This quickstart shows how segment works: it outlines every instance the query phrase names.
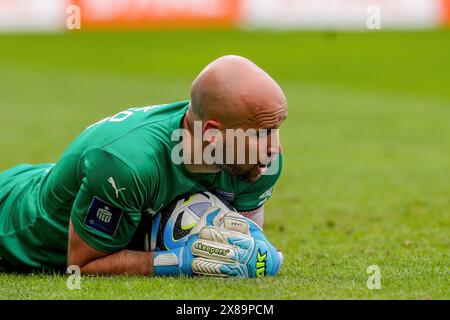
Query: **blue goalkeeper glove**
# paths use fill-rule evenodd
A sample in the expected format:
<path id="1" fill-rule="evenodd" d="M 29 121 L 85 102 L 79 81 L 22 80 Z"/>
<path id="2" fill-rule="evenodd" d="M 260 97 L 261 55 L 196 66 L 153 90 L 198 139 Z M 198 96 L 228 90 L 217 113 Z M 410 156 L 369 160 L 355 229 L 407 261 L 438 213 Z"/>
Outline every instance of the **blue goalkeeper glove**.
<path id="1" fill-rule="evenodd" d="M 195 226 L 190 235 L 180 247 L 166 251 L 155 252 L 154 261 L 154 275 L 183 275 L 191 276 L 197 274 L 202 275 L 224 277 L 239 277 L 250 278 L 276 275 L 282 263 L 282 254 L 275 249 L 265 237 L 260 227 L 252 221 L 232 211 L 226 212 L 216 208 L 211 208 L 208 213 L 203 216 L 199 223 Z"/>

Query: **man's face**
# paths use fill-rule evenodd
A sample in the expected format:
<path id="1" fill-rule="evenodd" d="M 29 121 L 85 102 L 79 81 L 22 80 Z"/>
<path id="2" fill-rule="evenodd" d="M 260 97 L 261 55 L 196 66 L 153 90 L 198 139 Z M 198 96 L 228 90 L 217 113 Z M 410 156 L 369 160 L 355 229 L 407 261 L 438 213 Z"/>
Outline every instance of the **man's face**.
<path id="1" fill-rule="evenodd" d="M 223 135 L 224 164 L 219 164 L 218 167 L 241 180 L 252 183 L 259 179 L 268 170 L 267 166 L 281 151 L 279 128 L 287 115 L 286 108 L 282 108 L 263 121 L 255 121 L 251 124 L 243 125 L 238 129 L 228 129 Z M 230 152 L 230 146 L 234 146 L 233 151 Z"/>

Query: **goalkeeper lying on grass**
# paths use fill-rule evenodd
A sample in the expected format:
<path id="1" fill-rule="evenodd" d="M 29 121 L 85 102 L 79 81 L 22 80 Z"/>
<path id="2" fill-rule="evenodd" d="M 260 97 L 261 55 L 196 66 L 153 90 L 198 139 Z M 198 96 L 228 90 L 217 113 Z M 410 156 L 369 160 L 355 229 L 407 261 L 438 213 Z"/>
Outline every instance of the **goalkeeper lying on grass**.
<path id="1" fill-rule="evenodd" d="M 78 265 L 84 274 L 118 274 L 141 275 L 158 274 L 158 265 L 154 269 L 154 261 L 166 261 L 153 253 L 131 250 L 127 248 L 142 218 L 153 215 L 180 195 L 212 190 L 226 197 L 238 212 L 263 226 L 264 204 L 272 194 L 272 190 L 281 173 L 281 149 L 277 130 L 287 116 L 287 102 L 282 90 L 270 76 L 247 59 L 234 56 L 225 56 L 214 61 L 203 70 L 195 80 L 191 89 L 191 100 L 164 105 L 130 109 L 90 126 L 69 146 L 56 164 L 20 165 L 0 174 L 0 270 L 11 271 L 48 270 L 65 270 L 68 265 Z M 235 145 L 238 137 L 226 135 L 231 131 L 255 131 L 235 150 L 229 153 L 228 144 Z M 180 264 L 182 273 L 191 273 L 185 266 Z M 256 162 L 248 156 L 257 152 Z M 204 157 L 205 153 L 213 156 L 213 160 Z M 241 250 L 238 255 L 248 254 Z"/>

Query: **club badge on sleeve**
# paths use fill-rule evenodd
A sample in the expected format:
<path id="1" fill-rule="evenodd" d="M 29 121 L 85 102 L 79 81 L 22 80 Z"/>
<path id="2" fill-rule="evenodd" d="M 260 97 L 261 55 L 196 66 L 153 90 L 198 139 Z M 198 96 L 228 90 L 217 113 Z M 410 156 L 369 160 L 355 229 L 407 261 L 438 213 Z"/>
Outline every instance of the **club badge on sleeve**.
<path id="1" fill-rule="evenodd" d="M 116 232 L 122 216 L 123 212 L 121 209 L 117 208 L 102 200 L 97 197 L 94 197 L 90 206 L 84 222 L 86 225 L 98 231 L 111 236 L 114 236 Z"/>

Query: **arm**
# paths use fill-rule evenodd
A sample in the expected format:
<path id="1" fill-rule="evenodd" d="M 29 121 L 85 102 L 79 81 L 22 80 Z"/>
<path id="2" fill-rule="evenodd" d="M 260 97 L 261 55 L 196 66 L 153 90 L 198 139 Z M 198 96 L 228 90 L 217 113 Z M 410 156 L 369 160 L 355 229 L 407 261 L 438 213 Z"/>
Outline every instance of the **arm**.
<path id="1" fill-rule="evenodd" d="M 69 228 L 68 254 L 67 259 L 68 265 L 78 265 L 83 273 L 90 274 L 114 274 L 147 275 L 152 274 L 152 257 L 150 253 L 126 250 L 127 245 L 131 240 L 141 219 L 141 211 L 146 202 L 147 189 L 145 184 L 134 171 L 129 168 L 122 160 L 107 152 L 100 150 L 92 150 L 84 156 L 82 167 L 80 169 L 83 175 L 81 187 L 73 204 Z"/>
<path id="2" fill-rule="evenodd" d="M 249 220 L 245 221 L 241 218 L 231 216 L 222 219 L 222 225 L 214 228 L 205 225 L 197 234 L 192 234 L 184 246 L 173 250 L 152 253 L 124 250 L 109 255 L 93 248 L 81 239 L 70 224 L 68 264 L 78 264 L 83 274 L 93 274 L 138 275 L 142 276 L 151 275 L 177 276 L 182 274 L 191 276 L 197 274 L 213 276 L 250 277 L 258 277 L 277 274 L 282 262 L 282 256 L 267 240 L 260 229 L 252 226 Z M 226 259 L 220 254 L 214 256 L 214 252 L 224 251 L 224 249 L 229 252 Z M 219 210 L 213 210 L 208 214 L 215 215 L 222 215 Z M 203 250 L 204 245 L 216 249 L 209 252 Z M 232 223 L 228 223 L 229 229 L 225 229 L 226 219 L 231 219 Z M 258 268 L 259 259 L 264 259 L 263 264 Z M 254 241 L 247 241 L 254 236 Z M 204 223 L 209 220 L 205 218 Z"/>
<path id="3" fill-rule="evenodd" d="M 74 231 L 72 223 L 70 223 L 69 232 L 68 265 L 76 265 L 80 267 L 82 273 L 87 274 L 110 274 L 119 275 L 121 274 L 145 276 L 153 274 L 153 253 L 127 250 L 122 250 L 111 254 L 105 253 L 95 249 L 81 239 L 79 235 Z"/>

